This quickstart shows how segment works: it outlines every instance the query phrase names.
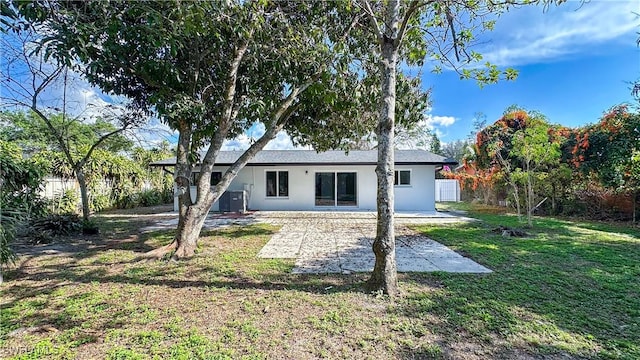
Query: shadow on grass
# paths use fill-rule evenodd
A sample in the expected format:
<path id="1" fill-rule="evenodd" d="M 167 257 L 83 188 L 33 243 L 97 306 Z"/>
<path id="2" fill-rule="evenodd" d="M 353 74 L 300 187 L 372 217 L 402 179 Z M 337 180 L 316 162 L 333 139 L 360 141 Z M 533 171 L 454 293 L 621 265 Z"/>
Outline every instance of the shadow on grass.
<path id="1" fill-rule="evenodd" d="M 361 286 L 364 280 L 363 275 L 340 276 L 322 275 L 291 275 L 293 261 L 287 261 L 256 258 L 257 251 L 274 231 L 265 225 L 204 232 L 201 238 L 202 250 L 194 258 L 178 261 L 132 261 L 138 250 L 146 250 L 149 243 L 164 241 L 172 236 L 170 231 L 145 234 L 138 237 L 133 244 L 106 244 L 78 253 L 34 256 L 23 260 L 21 266 L 6 273 L 7 287 L 3 289 L 3 308 L 9 310 L 0 321 L 0 328 L 2 336 L 16 330 L 52 326 L 58 331 L 78 332 L 74 337 L 90 336 L 111 329 L 117 329 L 130 322 L 131 313 L 144 313 L 145 300 L 129 306 L 140 307 L 127 311 L 122 310 L 124 305 L 113 303 L 112 295 L 121 298 L 122 291 L 135 291 L 155 293 L 169 290 L 166 294 L 179 294 L 210 293 L 241 290 L 258 291 L 279 291 L 283 290 L 316 294 L 324 294 L 365 291 Z M 33 299 L 42 303 L 34 304 Z"/>
<path id="2" fill-rule="evenodd" d="M 640 311 L 640 243 L 636 229 L 613 227 L 601 224 L 588 224 L 552 219 L 538 219 L 536 228 L 527 230 L 533 235 L 528 238 L 508 238 L 489 232 L 496 225 L 512 222 L 510 218 L 481 215 L 486 224 L 471 224 L 451 226 L 418 226 L 419 231 L 494 270 L 493 274 L 482 276 L 447 274 L 413 274 L 405 280 L 420 289 L 426 286 L 437 289 L 431 292 L 413 292 L 397 310 L 404 315 L 419 318 L 434 316 L 447 319 L 448 325 L 441 335 L 449 339 L 448 344 L 461 340 L 468 336 L 474 339 L 484 339 L 501 353 L 484 353 L 485 357 L 510 357 L 508 348 L 502 348 L 496 339 L 518 339 L 526 349 L 537 356 L 547 354 L 557 355 L 568 354 L 573 357 L 640 358 L 640 346 L 636 341 L 640 336 Z M 444 354 L 455 353 L 456 349 L 442 347 Z"/>
<path id="3" fill-rule="evenodd" d="M 20 266 L 5 273 L 8 284 L 17 279 L 21 284 L 15 284 L 4 293 L 14 299 L 6 306 L 11 306 L 20 301 L 40 295 L 49 295 L 57 289 L 70 283 L 85 284 L 126 284 L 146 286 L 157 286 L 175 289 L 188 288 L 219 289 L 290 290 L 321 294 L 340 292 L 364 291 L 361 285 L 363 277 L 357 274 L 351 276 L 333 275 L 294 275 L 290 273 L 293 267 L 293 260 L 257 259 L 256 253 L 276 231 L 268 225 L 247 226 L 203 231 L 200 240 L 200 251 L 194 258 L 176 261 L 152 260 L 141 260 L 139 255 L 168 243 L 172 240 L 175 231 L 157 231 L 120 238 L 112 236 L 101 241 L 98 237 L 91 243 L 76 244 L 55 252 L 41 251 L 21 256 Z M 35 290 L 30 284 L 39 284 Z"/>
<path id="4" fill-rule="evenodd" d="M 20 283 L 2 290 L 5 300 L 2 308 L 18 311 L 26 305 L 32 310 L 23 315 L 6 313 L 0 322 L 0 329 L 4 335 L 21 327 L 44 326 L 53 325 L 57 331 L 85 328 L 86 322 L 95 321 L 99 323 L 91 326 L 92 331 L 101 331 L 117 328 L 129 322 L 129 314 L 121 313 L 105 315 L 93 314 L 99 318 L 94 321 L 83 315 L 84 311 L 91 312 L 94 307 L 109 308 L 109 302 L 103 299 L 122 285 L 135 286 L 142 292 L 149 291 L 155 292 L 158 287 L 177 290 L 202 291 L 214 293 L 221 290 L 291 291 L 315 294 L 325 294 L 355 292 L 365 292 L 363 286 L 364 274 L 357 274 L 349 276 L 274 274 L 258 279 L 238 273 L 223 275 L 212 274 L 212 268 L 200 268 L 189 270 L 190 279 L 181 274 L 180 267 L 190 265 L 189 260 L 181 262 L 180 266 L 155 261 L 150 266 L 154 269 L 141 270 L 144 266 L 122 269 L 119 273 L 113 274 L 103 267 L 85 267 L 79 266 L 62 269 L 56 265 L 47 265 L 35 272 L 24 272 L 19 268 L 8 273 L 8 283 L 20 278 Z M 73 296 L 80 300 L 88 295 L 97 297 L 88 301 L 77 301 L 85 309 L 81 311 L 70 305 L 76 302 L 73 298 L 63 298 L 69 287 L 83 284 L 90 287 L 78 287 L 82 293 Z M 30 299 L 44 299 L 43 304 L 36 307 L 29 305 Z M 51 305 L 56 297 L 65 299 L 63 304 Z M 105 294 L 95 294 L 96 290 L 101 293 L 106 289 Z M 109 285 L 119 285 L 114 288 Z"/>

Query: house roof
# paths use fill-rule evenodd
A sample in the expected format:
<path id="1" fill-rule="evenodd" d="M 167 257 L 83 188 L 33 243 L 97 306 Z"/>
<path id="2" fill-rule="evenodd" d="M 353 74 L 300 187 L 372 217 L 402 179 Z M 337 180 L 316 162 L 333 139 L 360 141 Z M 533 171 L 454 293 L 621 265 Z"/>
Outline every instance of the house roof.
<path id="1" fill-rule="evenodd" d="M 353 150 L 346 153 L 343 151 L 335 151 L 317 152 L 313 150 L 262 150 L 256 154 L 254 158 L 248 162 L 247 166 L 299 165 L 375 165 L 377 162 L 377 150 L 369 150 L 365 151 Z M 456 165 L 457 161 L 423 150 L 395 150 L 395 165 Z M 243 151 L 221 151 L 218 156 L 215 162 L 216 165 L 232 165 L 243 153 Z M 151 166 L 174 166 L 176 163 L 176 157 L 150 163 Z M 201 153 L 201 159 L 205 154 Z"/>

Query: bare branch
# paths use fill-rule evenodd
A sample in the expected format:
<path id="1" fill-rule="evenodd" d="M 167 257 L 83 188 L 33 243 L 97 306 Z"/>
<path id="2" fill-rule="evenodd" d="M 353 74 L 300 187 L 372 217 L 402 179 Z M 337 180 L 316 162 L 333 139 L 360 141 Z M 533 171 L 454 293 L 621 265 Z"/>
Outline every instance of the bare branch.
<path id="1" fill-rule="evenodd" d="M 363 4 L 362 6 L 359 1 L 358 3 L 357 1 L 358 6 L 362 8 L 365 12 L 369 18 L 374 30 L 375 34 L 378 39 L 378 40 L 381 44 L 384 38 L 384 35 L 381 28 L 380 27 L 373 11 L 369 1 L 367 0 L 361 0 Z"/>
<path id="2" fill-rule="evenodd" d="M 408 24 L 411 18 L 415 13 L 418 10 L 422 7 L 426 6 L 434 2 L 433 0 L 422 2 L 418 0 L 413 0 L 408 7 L 403 17 L 396 41 L 396 48 L 400 45 L 407 29 Z"/>
<path id="3" fill-rule="evenodd" d="M 77 162 L 76 167 L 78 168 L 82 168 L 90 158 L 95 149 L 99 147 L 104 141 L 113 136 L 124 131 L 127 127 L 127 125 L 103 135 L 91 146 L 87 152 L 80 161 Z"/>

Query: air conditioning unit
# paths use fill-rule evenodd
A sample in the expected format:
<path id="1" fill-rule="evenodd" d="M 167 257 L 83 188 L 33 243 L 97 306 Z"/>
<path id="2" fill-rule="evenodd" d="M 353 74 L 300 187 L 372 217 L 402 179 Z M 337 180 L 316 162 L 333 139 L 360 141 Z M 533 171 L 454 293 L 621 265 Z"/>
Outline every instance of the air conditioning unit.
<path id="1" fill-rule="evenodd" d="M 219 200 L 219 208 L 220 212 L 233 212 L 242 213 L 246 212 L 247 206 L 247 195 L 245 190 L 231 190 L 223 193 Z"/>

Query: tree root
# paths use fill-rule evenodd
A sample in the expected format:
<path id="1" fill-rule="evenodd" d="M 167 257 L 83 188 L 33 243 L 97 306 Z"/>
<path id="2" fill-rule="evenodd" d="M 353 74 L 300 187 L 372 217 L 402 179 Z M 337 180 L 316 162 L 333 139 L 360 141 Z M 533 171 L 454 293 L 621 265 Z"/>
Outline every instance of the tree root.
<path id="1" fill-rule="evenodd" d="M 164 258 L 169 254 L 170 254 L 176 250 L 177 246 L 177 242 L 175 240 L 169 244 L 153 250 L 147 252 L 141 256 L 141 259 L 160 259 Z"/>
<path id="2" fill-rule="evenodd" d="M 490 230 L 494 233 L 500 234 L 504 237 L 526 237 L 530 236 L 529 234 L 521 230 L 507 227 L 505 226 L 500 225 L 500 226 L 492 230 Z"/>

